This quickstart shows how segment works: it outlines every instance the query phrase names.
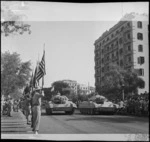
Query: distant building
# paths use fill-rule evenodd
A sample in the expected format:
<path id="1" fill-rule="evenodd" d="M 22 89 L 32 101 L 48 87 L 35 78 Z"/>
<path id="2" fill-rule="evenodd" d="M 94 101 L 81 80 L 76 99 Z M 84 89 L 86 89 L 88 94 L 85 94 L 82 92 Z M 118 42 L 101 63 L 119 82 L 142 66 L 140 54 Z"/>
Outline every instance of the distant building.
<path id="1" fill-rule="evenodd" d="M 95 88 L 91 86 L 84 84 L 77 83 L 77 81 L 73 80 L 62 80 L 63 82 L 68 84 L 71 89 L 77 94 L 79 89 L 80 91 L 81 89 L 81 91 L 86 93 L 87 94 L 94 92 L 95 92 Z"/>
<path id="2" fill-rule="evenodd" d="M 84 84 L 78 84 L 78 89 L 87 94 L 94 92 L 95 92 L 95 88 L 91 86 Z"/>
<path id="3" fill-rule="evenodd" d="M 149 92 L 149 28 L 148 15 L 144 14 L 138 14 L 133 13 L 125 15 L 116 25 L 115 25 L 110 29 L 102 34 L 94 43 L 95 47 L 95 86 L 99 85 L 102 87 L 103 85 L 104 75 L 108 70 L 109 72 L 109 64 L 114 63 L 127 70 L 131 71 L 136 70 L 138 74 L 138 76 L 142 78 L 145 82 L 145 88 L 143 89 L 139 89 L 139 93 L 142 93 L 146 91 Z"/>
<path id="4" fill-rule="evenodd" d="M 68 84 L 71 89 L 77 94 L 77 81 L 71 80 L 62 80 L 63 82 Z"/>

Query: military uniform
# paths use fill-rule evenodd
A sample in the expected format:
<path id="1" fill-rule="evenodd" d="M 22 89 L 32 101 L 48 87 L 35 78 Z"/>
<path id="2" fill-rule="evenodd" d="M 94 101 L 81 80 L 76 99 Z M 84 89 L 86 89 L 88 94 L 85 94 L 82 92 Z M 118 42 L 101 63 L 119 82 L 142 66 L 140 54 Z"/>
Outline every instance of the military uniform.
<path id="1" fill-rule="evenodd" d="M 29 97 L 26 97 L 25 100 L 25 115 L 27 120 L 27 124 L 29 124 L 29 116 L 31 113 L 31 101 Z"/>
<path id="2" fill-rule="evenodd" d="M 11 99 L 9 99 L 8 104 L 8 116 L 11 116 L 11 114 L 13 110 L 13 100 Z"/>
<path id="3" fill-rule="evenodd" d="M 32 99 L 32 103 L 33 107 L 32 108 L 33 114 L 32 118 L 33 116 L 33 131 L 36 132 L 39 130 L 40 121 L 41 115 L 41 99 L 44 95 L 44 93 L 41 93 L 36 91 L 34 94 L 33 98 Z"/>

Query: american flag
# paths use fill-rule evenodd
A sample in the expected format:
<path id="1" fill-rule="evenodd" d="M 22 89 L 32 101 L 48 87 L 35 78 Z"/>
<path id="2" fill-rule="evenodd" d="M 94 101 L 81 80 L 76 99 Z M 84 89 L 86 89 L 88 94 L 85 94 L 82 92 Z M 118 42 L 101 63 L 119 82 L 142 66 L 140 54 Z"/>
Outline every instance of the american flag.
<path id="1" fill-rule="evenodd" d="M 38 65 L 38 69 L 37 67 L 38 71 L 37 69 L 36 80 L 38 81 L 46 74 L 45 67 L 45 51 L 44 51 L 42 59 L 40 63 Z"/>
<path id="2" fill-rule="evenodd" d="M 38 64 L 40 63 L 37 63 L 37 66 L 36 66 L 33 78 L 33 87 L 36 87 L 37 85 L 37 79 L 36 78 L 38 70 Z"/>
<path id="3" fill-rule="evenodd" d="M 30 82 L 30 87 L 33 87 L 33 80 L 34 76 L 33 75 L 33 71 L 32 74 Z"/>

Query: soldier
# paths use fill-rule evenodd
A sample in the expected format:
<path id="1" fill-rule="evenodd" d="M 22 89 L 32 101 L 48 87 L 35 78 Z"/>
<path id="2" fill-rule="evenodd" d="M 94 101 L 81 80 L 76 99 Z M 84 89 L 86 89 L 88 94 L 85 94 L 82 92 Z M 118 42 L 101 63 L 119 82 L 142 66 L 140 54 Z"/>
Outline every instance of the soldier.
<path id="1" fill-rule="evenodd" d="M 34 90 L 35 92 L 33 96 L 32 102 L 33 108 L 32 107 L 33 114 L 32 118 L 33 116 L 33 130 L 35 134 L 38 134 L 40 122 L 41 112 L 41 99 L 44 95 L 44 91 L 42 91 L 40 87 L 38 87 Z"/>
<path id="2" fill-rule="evenodd" d="M 31 113 L 31 100 L 29 94 L 25 96 L 25 115 L 27 120 L 27 124 L 31 124 L 29 122 L 29 117 Z"/>
<path id="3" fill-rule="evenodd" d="M 10 97 L 8 101 L 8 116 L 12 117 L 11 116 L 13 115 L 11 115 L 13 108 L 13 101 L 11 97 Z"/>

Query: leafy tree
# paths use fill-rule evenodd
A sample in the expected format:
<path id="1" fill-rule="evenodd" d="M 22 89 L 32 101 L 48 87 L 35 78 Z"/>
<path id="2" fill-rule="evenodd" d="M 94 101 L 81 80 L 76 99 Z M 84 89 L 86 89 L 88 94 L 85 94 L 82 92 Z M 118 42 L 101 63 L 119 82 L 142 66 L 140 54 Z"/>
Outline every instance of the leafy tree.
<path id="1" fill-rule="evenodd" d="M 97 86 L 96 89 L 99 93 L 100 94 L 104 95 L 106 98 L 110 99 L 114 99 L 114 97 L 119 99 L 122 98 L 122 86 L 124 83 L 124 91 L 126 95 L 132 92 L 137 93 L 137 89 L 139 88 L 143 88 L 145 84 L 145 82 L 139 77 L 138 76 L 134 71 L 128 71 L 123 69 L 116 65 L 114 65 L 112 64 L 109 71 L 105 73 L 104 78 L 103 84 L 104 83 L 103 87 Z"/>
<path id="2" fill-rule="evenodd" d="M 63 90 L 65 89 L 63 88 L 70 88 L 68 84 L 62 81 L 56 81 L 52 83 L 52 87 L 53 85 L 55 89 L 55 92 L 59 92 L 62 94 L 60 95 L 65 95 L 70 94 L 70 89 Z"/>
<path id="3" fill-rule="evenodd" d="M 27 83 L 29 81 L 31 68 L 30 69 L 31 64 L 30 61 L 24 62 L 21 61 L 20 56 L 19 54 L 15 52 L 11 54 L 8 50 L 7 52 L 3 53 L 2 52 L 1 61 L 1 92 L 6 96 L 10 95 L 13 96 L 20 94 L 20 89 L 24 89 L 23 88 Z"/>
<path id="4" fill-rule="evenodd" d="M 89 94 L 88 97 L 89 98 L 93 97 L 94 95 L 95 97 L 95 93 L 93 92 Z"/>
<path id="5" fill-rule="evenodd" d="M 14 34 L 23 34 L 24 32 L 28 32 L 29 34 L 31 33 L 30 26 L 29 24 L 25 24 L 23 20 L 23 17 L 26 15 L 17 14 L 11 10 L 10 5 L 13 3 L 5 2 L 0 3 L 2 4 L 1 9 L 1 34 L 6 35 L 4 36 L 8 36 Z"/>
<path id="6" fill-rule="evenodd" d="M 70 98 L 68 99 L 74 102 L 75 104 L 78 100 L 78 97 L 76 93 L 75 94 L 74 90 L 70 90 L 70 93 L 66 95 L 68 96 L 66 97 Z"/>

